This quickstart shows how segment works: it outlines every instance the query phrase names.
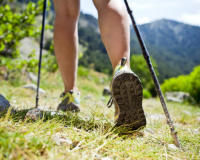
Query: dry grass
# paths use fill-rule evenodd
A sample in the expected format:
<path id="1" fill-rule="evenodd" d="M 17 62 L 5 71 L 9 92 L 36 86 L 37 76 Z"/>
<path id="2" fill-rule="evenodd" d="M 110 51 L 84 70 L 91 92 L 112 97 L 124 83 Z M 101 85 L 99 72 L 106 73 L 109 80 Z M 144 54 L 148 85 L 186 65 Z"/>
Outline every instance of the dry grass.
<path id="1" fill-rule="evenodd" d="M 34 122 L 29 122 L 24 119 L 24 112 L 17 113 L 13 115 L 8 114 L 0 118 L 0 159 L 107 159 L 194 159 L 200 159 L 200 122 L 197 120 L 200 116 L 200 108 L 188 105 L 172 103 L 168 103 L 169 110 L 172 116 L 179 134 L 180 141 L 182 145 L 182 149 L 171 149 L 168 145 L 173 143 L 170 135 L 168 126 L 166 124 L 162 109 L 158 99 L 152 99 L 144 100 L 144 107 L 148 123 L 145 129 L 137 132 L 133 132 L 119 137 L 119 130 L 113 130 L 113 120 L 114 106 L 110 109 L 106 108 L 106 103 L 109 97 L 103 97 L 102 94 L 103 87 L 108 84 L 106 76 L 101 74 L 90 71 L 90 78 L 79 77 L 78 84 L 82 94 L 82 111 L 77 114 L 66 113 L 62 118 L 58 116 L 50 117 L 45 117 L 41 120 Z M 62 83 L 59 75 L 57 74 L 43 74 L 41 87 L 46 90 L 46 94 L 41 96 L 40 105 L 41 109 L 55 109 L 59 101 L 59 95 L 62 91 Z M 9 99 L 13 107 L 23 109 L 34 107 L 35 98 L 35 92 L 19 87 L 14 87 L 7 82 L 1 82 L 1 93 Z"/>

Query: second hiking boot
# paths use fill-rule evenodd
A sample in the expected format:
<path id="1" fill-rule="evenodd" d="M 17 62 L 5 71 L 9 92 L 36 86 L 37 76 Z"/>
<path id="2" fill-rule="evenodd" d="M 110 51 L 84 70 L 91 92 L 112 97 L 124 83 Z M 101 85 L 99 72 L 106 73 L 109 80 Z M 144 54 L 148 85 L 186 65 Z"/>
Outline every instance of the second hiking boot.
<path id="1" fill-rule="evenodd" d="M 61 102 L 58 106 L 57 110 L 60 110 L 65 112 L 66 111 L 79 112 L 80 110 L 80 94 L 79 92 L 69 91 L 70 92 L 62 93 L 60 97 L 61 97 Z"/>
<path id="2" fill-rule="evenodd" d="M 129 128 L 132 130 L 136 130 L 146 125 L 146 120 L 144 112 L 142 105 L 143 94 L 143 90 L 141 82 L 137 75 L 133 73 L 126 63 L 127 63 L 127 59 L 126 58 L 122 58 L 120 64 L 115 68 L 113 78 L 111 85 L 111 90 L 112 96 L 109 102 L 108 103 L 108 107 L 110 107 L 114 101 L 115 107 L 115 120 L 116 126 L 124 126 Z"/>

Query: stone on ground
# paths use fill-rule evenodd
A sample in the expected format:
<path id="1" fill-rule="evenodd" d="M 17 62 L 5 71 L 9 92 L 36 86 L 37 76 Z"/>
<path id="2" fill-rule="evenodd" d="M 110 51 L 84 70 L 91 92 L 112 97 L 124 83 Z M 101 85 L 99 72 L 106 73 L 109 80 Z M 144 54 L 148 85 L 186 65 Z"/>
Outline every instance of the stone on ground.
<path id="1" fill-rule="evenodd" d="M 189 116 L 192 116 L 192 113 L 186 110 L 183 110 L 183 113 Z"/>
<path id="2" fill-rule="evenodd" d="M 145 128 L 144 131 L 145 133 L 154 134 L 155 133 L 153 129 L 149 128 Z"/>
<path id="3" fill-rule="evenodd" d="M 58 145 L 71 145 L 73 143 L 71 139 L 67 138 L 66 136 L 61 134 L 62 133 L 56 133 L 56 135 L 52 137 L 53 141 L 56 141 L 54 142 Z"/>
<path id="4" fill-rule="evenodd" d="M 31 72 L 30 71 L 27 75 L 30 80 L 34 82 L 37 82 L 37 76 L 33 73 Z"/>
<path id="5" fill-rule="evenodd" d="M 103 96 L 106 96 L 111 95 L 111 91 L 110 91 L 109 87 L 104 87 L 103 94 Z"/>
<path id="6" fill-rule="evenodd" d="M 114 160 L 112 158 L 108 157 L 105 157 L 101 158 L 101 160 Z"/>
<path id="7" fill-rule="evenodd" d="M 21 40 L 20 41 L 18 47 L 18 49 L 20 53 L 21 58 L 26 59 L 24 60 L 28 60 L 30 55 L 30 54 L 35 53 L 37 59 L 39 57 L 39 53 L 40 49 L 39 43 L 32 38 L 31 37 L 27 37 Z M 48 52 L 45 50 L 43 50 L 43 54 L 45 54 Z"/>
<path id="8" fill-rule="evenodd" d="M 26 84 L 28 85 L 24 85 L 23 88 L 32 89 L 30 90 L 36 91 L 37 90 L 37 86 L 34 84 Z M 39 91 L 39 93 L 44 94 L 45 94 L 45 90 L 44 90 L 40 88 Z"/>
<path id="9" fill-rule="evenodd" d="M 162 114 L 150 114 L 146 116 L 149 117 L 150 120 L 156 121 L 165 119 L 165 116 Z"/>
<path id="10" fill-rule="evenodd" d="M 2 95 L 0 93 L 0 112 L 4 112 L 8 110 L 10 106 L 10 104 L 8 100 Z"/>
<path id="11" fill-rule="evenodd" d="M 198 123 L 200 123 L 200 117 L 198 117 L 197 120 Z"/>
<path id="12" fill-rule="evenodd" d="M 30 120 L 34 120 L 35 121 L 41 119 L 43 115 L 41 110 L 37 108 L 35 108 L 30 110 L 26 113 L 26 114 L 25 118 Z"/>
<path id="13" fill-rule="evenodd" d="M 175 146 L 177 145 L 172 144 L 168 144 L 168 149 L 172 150 L 173 151 L 179 150 L 177 149 L 179 148 Z"/>
<path id="14" fill-rule="evenodd" d="M 183 103 L 185 101 L 192 101 L 193 103 L 193 100 L 189 93 L 183 92 L 166 92 L 165 94 L 167 101 L 178 102 L 179 103 Z"/>

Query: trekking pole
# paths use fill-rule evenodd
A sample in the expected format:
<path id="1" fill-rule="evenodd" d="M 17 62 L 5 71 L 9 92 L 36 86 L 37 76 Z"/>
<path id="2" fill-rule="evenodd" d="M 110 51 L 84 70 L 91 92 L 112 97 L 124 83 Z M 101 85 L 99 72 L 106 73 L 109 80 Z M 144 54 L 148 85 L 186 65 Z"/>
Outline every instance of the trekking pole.
<path id="1" fill-rule="evenodd" d="M 178 139 L 177 132 L 176 133 L 175 128 L 172 120 L 170 116 L 169 112 L 167 108 L 163 94 L 161 90 L 159 82 L 153 67 L 151 62 L 149 53 L 141 36 L 138 28 L 134 18 L 131 10 L 127 1 L 128 0 L 124 0 L 128 13 L 130 17 L 135 31 L 143 53 L 143 55 L 145 59 L 151 74 L 158 96 L 159 94 L 160 101 L 166 117 L 167 123 L 169 125 L 171 132 L 172 137 L 174 140 L 175 145 L 178 147 L 180 147 L 180 143 Z"/>
<path id="2" fill-rule="evenodd" d="M 44 0 L 43 5 L 43 11 L 42 26 L 41 34 L 40 45 L 40 52 L 39 56 L 38 71 L 38 75 L 37 84 L 36 99 L 36 108 L 38 108 L 39 98 L 39 94 L 40 80 L 41 68 L 42 58 L 43 44 L 44 36 L 45 24 L 46 12 L 47 4 L 47 0 Z"/>

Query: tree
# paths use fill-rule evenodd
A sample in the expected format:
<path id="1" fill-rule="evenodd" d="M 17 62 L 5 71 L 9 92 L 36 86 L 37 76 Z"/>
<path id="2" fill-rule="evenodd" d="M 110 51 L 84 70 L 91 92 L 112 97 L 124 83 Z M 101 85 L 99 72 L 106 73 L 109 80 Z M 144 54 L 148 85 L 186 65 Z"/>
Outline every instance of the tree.
<path id="1" fill-rule="evenodd" d="M 133 54 L 130 60 L 130 65 L 132 70 L 138 75 L 142 82 L 143 86 L 143 88 L 148 89 L 146 90 L 150 91 L 153 96 L 156 96 L 156 92 L 154 88 L 154 84 L 149 70 L 145 60 L 143 56 L 138 54 L 134 55 Z M 158 76 L 157 68 L 157 65 L 154 59 L 151 58 L 151 59 L 153 63 L 154 68 Z"/>
<path id="2" fill-rule="evenodd" d="M 20 40 L 24 38 L 25 37 L 37 37 L 40 31 L 38 27 L 35 26 L 35 20 L 36 16 L 40 14 L 42 10 L 42 0 L 39 0 L 37 3 L 29 2 L 25 8 L 23 10 L 23 7 L 18 11 L 12 7 L 11 7 L 14 3 L 18 3 L 17 2 L 13 2 L 2 0 L 0 0 L 0 56 L 14 57 L 14 58 L 18 56 L 19 52 L 17 50 L 17 46 Z"/>

